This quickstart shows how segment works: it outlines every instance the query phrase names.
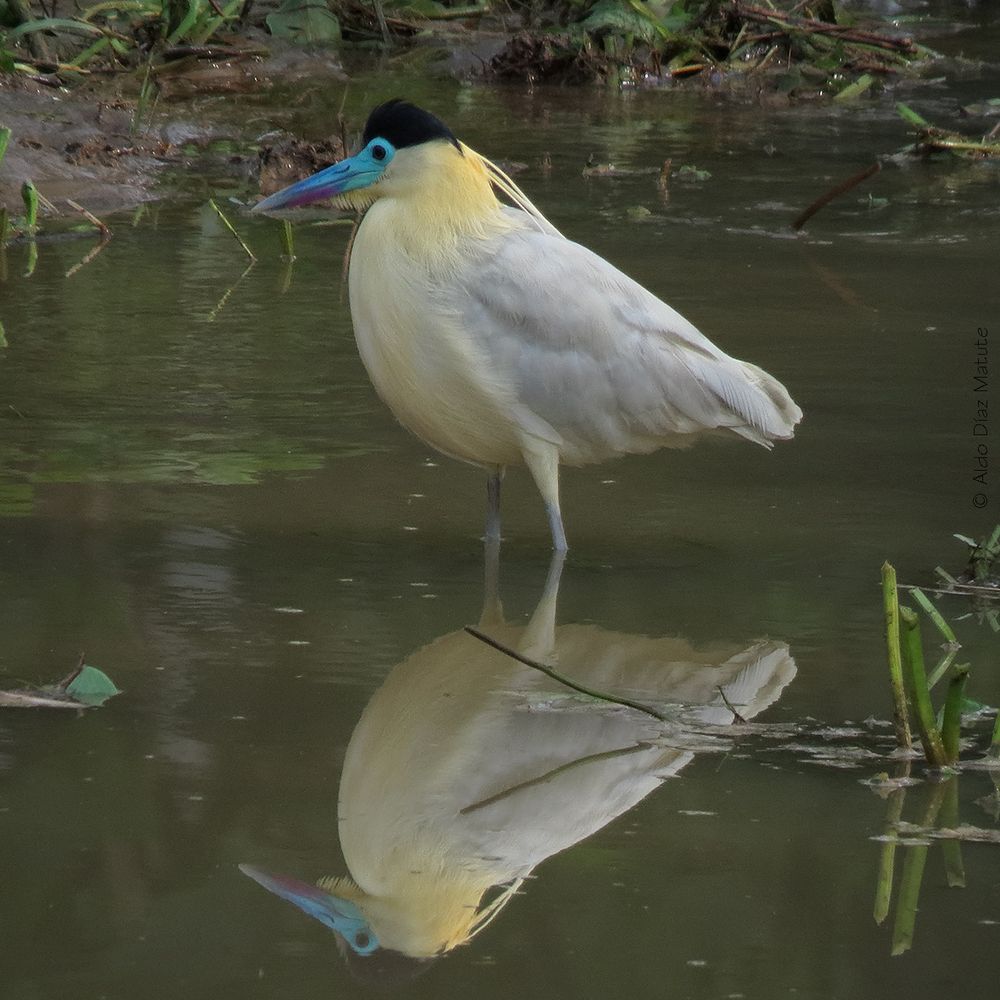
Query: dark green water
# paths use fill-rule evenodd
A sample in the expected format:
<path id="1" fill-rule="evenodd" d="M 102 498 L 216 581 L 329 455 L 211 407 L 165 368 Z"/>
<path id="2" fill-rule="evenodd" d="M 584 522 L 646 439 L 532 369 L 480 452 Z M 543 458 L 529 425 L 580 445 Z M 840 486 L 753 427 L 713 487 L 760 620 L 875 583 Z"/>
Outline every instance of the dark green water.
<path id="1" fill-rule="evenodd" d="M 459 632 L 482 611 L 482 476 L 431 453 L 399 428 L 374 395 L 356 353 L 338 282 L 347 228 L 299 228 L 290 284 L 275 222 L 239 221 L 262 260 L 244 277 L 242 253 L 198 201 L 178 196 L 131 224 L 111 218 L 115 236 L 96 260 L 66 279 L 89 243 L 45 243 L 29 279 L 25 247 L 8 250 L 0 307 L 9 346 L 0 352 L 0 666 L 7 686 L 61 677 L 84 649 L 127 693 L 88 716 L 7 711 L 0 719 L 0 996 L 14 998 L 346 996 L 367 992 L 364 960 L 343 961 L 333 934 L 242 876 L 239 862 L 304 879 L 353 873 L 385 846 L 404 875 L 441 863 L 444 881 L 494 851 L 533 874 L 478 936 L 392 986 L 410 996 L 818 998 L 993 996 L 1000 939 L 1000 870 L 996 844 L 963 844 L 966 888 L 948 888 L 940 845 L 929 848 L 912 950 L 890 958 L 893 915 L 880 927 L 871 917 L 887 804 L 859 782 L 891 766 L 872 757 L 851 768 L 824 766 L 793 740 L 753 738 L 692 757 L 674 730 L 562 698 Z M 739 676 L 761 722 L 842 725 L 888 714 L 878 583 L 880 562 L 891 557 L 904 581 L 928 582 L 937 563 L 960 569 L 965 553 L 951 532 L 982 536 L 1000 517 L 996 464 L 985 488 L 973 483 L 976 329 L 996 325 L 997 173 L 994 167 L 894 167 L 816 216 L 803 237 L 789 238 L 787 222 L 824 189 L 907 140 L 890 106 L 764 110 L 702 95 L 440 88 L 427 99 L 474 148 L 528 164 L 517 180 L 565 233 L 591 246 L 670 302 L 728 351 L 782 378 L 807 413 L 796 439 L 769 452 L 738 444 L 635 458 L 564 475 L 564 514 L 570 542 L 553 632 L 549 606 L 532 620 L 566 672 L 627 688 L 642 701 L 706 704 L 739 672 L 723 665 L 767 636 L 774 656 Z M 507 621 L 523 626 L 545 591 L 549 540 L 540 502 L 522 471 L 508 477 L 500 582 Z M 996 634 L 958 602 L 943 603 L 973 668 L 971 695 L 1000 703 Z M 712 173 L 703 183 L 674 182 L 664 202 L 652 177 L 583 179 L 589 156 L 630 168 L 689 163 Z M 931 118 L 989 89 L 995 78 L 903 95 Z M 960 821 L 996 829 L 982 800 L 995 789 L 986 772 L 961 775 Z M 444 919 L 429 876 L 405 901 L 415 925 Z M 313 96 L 306 112 L 270 116 L 298 127 L 336 115 L 340 93 Z M 399 83 L 352 87 L 352 112 L 401 89 Z M 903 818 L 918 822 L 932 794 L 927 783 L 909 790 Z M 548 776 L 493 806 L 461 811 L 516 781 Z M 663 753 L 633 761 L 605 755 L 638 741 Z M 347 759 L 342 815 L 354 839 L 338 838 L 338 786 Z M 882 751 L 882 728 L 845 742 Z"/>

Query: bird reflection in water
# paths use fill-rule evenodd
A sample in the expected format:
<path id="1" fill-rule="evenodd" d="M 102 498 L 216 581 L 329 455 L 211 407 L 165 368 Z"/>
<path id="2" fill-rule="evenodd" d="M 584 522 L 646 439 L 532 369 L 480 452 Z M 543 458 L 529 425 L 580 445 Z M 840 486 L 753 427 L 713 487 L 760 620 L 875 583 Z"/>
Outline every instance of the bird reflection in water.
<path id="1" fill-rule="evenodd" d="M 344 954 L 371 968 L 426 962 L 467 942 L 497 917 L 541 861 L 587 838 L 627 811 L 692 760 L 695 744 L 683 738 L 692 727 L 729 726 L 735 710 L 748 720 L 776 701 L 797 670 L 785 643 L 763 640 L 741 648 L 698 650 L 682 638 L 657 638 L 613 632 L 594 625 L 554 623 L 562 558 L 555 554 L 541 599 L 526 626 L 504 621 L 496 584 L 496 549 L 488 553 L 486 594 L 480 629 L 525 656 L 558 666 L 561 672 L 590 687 L 654 705 L 673 721 L 665 724 L 631 709 L 582 698 L 543 674 L 486 645 L 460 629 L 429 643 L 395 667 L 364 710 L 347 747 L 339 794 L 339 835 L 350 876 L 322 879 L 316 886 L 242 865 L 244 873 L 335 931 Z"/>

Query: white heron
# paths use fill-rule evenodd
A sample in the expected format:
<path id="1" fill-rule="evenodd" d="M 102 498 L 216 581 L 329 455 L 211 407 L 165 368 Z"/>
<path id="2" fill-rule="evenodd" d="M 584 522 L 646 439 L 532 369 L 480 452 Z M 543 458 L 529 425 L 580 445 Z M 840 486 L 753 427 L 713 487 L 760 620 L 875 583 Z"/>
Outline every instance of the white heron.
<path id="1" fill-rule="evenodd" d="M 360 152 L 260 201 L 254 211 L 269 212 L 332 198 L 341 207 L 367 209 L 355 238 L 349 268 L 350 307 L 359 352 L 377 391 L 403 425 L 435 449 L 488 470 L 487 541 L 500 541 L 500 483 L 506 466 L 524 462 L 545 502 L 554 549 L 567 550 L 559 503 L 559 465 L 581 466 L 626 454 L 686 446 L 705 435 L 738 436 L 764 446 L 791 437 L 802 413 L 782 384 L 758 366 L 729 357 L 672 308 L 596 254 L 561 235 L 499 168 L 458 140 L 439 118 L 399 98 L 375 107 L 366 123 Z M 502 204 L 496 192 L 506 195 L 515 207 Z"/>

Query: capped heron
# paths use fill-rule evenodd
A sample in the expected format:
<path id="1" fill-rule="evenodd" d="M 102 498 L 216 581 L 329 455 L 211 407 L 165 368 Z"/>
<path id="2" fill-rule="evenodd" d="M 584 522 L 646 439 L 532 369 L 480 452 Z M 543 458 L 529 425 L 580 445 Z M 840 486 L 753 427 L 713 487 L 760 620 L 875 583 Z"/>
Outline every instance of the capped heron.
<path id="1" fill-rule="evenodd" d="M 256 213 L 292 208 L 331 198 L 341 208 L 366 209 L 350 257 L 349 290 L 352 319 L 360 355 L 378 393 L 403 425 L 439 452 L 484 467 L 489 473 L 486 539 L 493 543 L 500 538 L 500 483 L 507 465 L 526 464 L 544 500 L 555 550 L 567 550 L 559 500 L 559 465 L 581 466 L 621 455 L 685 446 L 704 435 L 738 436 L 769 448 L 772 441 L 790 438 L 802 413 L 782 384 L 757 366 L 729 357 L 668 305 L 593 252 L 564 237 L 497 166 L 465 145 L 434 115 L 398 98 L 377 106 L 367 119 L 360 152 L 260 201 Z M 514 203 L 503 205 L 497 191 Z"/>

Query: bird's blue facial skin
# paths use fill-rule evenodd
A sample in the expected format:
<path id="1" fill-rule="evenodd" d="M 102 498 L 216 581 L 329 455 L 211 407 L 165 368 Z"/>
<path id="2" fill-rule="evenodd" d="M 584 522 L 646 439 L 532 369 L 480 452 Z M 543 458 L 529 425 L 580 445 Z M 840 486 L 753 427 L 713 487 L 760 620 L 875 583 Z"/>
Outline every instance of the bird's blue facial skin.
<path id="1" fill-rule="evenodd" d="M 396 153 L 395 147 L 385 139 L 375 137 L 360 152 L 329 167 L 268 197 L 256 205 L 252 211 L 257 213 L 302 207 L 341 194 L 370 186 L 379 180 Z"/>
<path id="2" fill-rule="evenodd" d="M 338 934 L 357 955 L 369 956 L 379 949 L 380 943 L 362 913 L 353 902 L 333 895 L 316 887 L 286 876 L 268 873 L 249 865 L 239 865 L 240 870 L 269 891 L 288 901 Z"/>

